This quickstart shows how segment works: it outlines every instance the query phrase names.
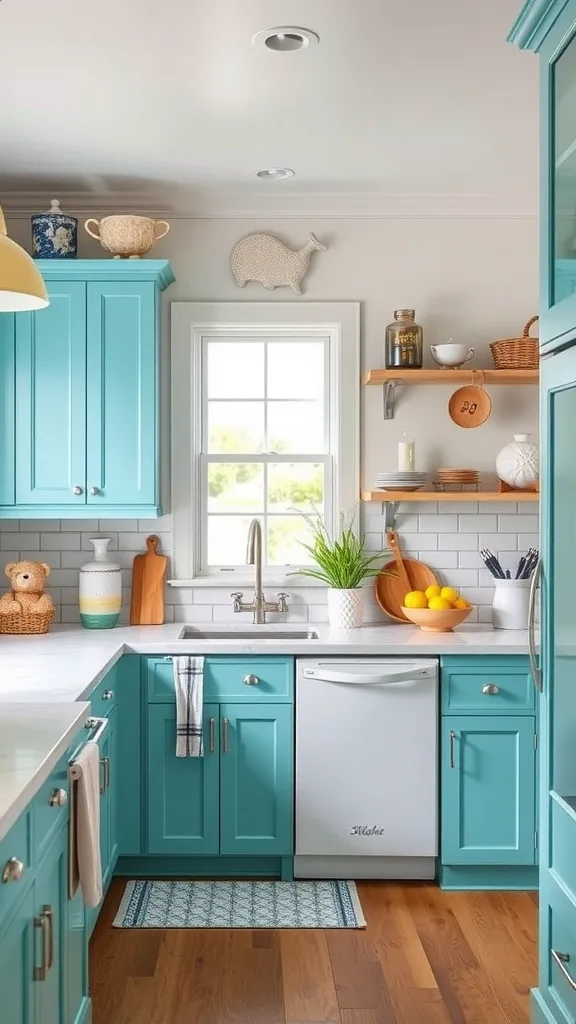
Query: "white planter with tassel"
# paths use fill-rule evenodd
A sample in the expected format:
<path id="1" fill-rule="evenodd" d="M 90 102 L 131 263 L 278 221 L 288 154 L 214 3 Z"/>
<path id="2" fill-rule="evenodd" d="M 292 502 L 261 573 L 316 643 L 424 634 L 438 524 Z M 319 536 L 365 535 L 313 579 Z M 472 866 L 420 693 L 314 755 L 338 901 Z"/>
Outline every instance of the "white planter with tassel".
<path id="1" fill-rule="evenodd" d="M 327 592 L 329 621 L 331 627 L 335 629 L 350 629 L 362 626 L 364 609 L 364 588 L 360 587 L 353 589 L 345 589 L 329 588 Z"/>

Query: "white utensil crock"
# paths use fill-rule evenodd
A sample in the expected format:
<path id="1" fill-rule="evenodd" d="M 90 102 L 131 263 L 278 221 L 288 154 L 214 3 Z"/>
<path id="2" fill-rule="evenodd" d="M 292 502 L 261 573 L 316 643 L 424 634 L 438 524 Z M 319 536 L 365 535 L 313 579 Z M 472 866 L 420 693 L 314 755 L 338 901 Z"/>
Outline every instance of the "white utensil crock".
<path id="1" fill-rule="evenodd" d="M 363 621 L 364 601 L 364 589 L 360 587 L 355 589 L 341 589 L 331 588 L 327 591 L 329 622 L 331 627 L 337 629 L 347 629 L 360 627 Z"/>
<path id="2" fill-rule="evenodd" d="M 528 630 L 529 603 L 531 580 L 527 579 L 510 580 L 506 579 L 495 579 L 495 592 L 493 602 L 492 617 L 494 629 Z"/>

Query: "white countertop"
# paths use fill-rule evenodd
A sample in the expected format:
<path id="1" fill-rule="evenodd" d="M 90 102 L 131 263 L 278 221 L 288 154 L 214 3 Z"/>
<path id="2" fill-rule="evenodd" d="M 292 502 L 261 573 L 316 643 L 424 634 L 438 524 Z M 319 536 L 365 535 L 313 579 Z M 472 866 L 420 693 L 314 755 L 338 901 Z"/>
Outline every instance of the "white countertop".
<path id="1" fill-rule="evenodd" d="M 437 634 L 424 632 L 410 625 L 369 626 L 347 631 L 332 631 L 326 626 L 314 627 L 319 639 L 294 640 L 275 637 L 275 630 L 288 631 L 299 627 L 267 626 L 270 635 L 265 639 L 244 639 L 236 638 L 179 640 L 183 625 L 178 623 L 160 626 L 124 627 L 104 631 L 86 630 L 80 627 L 57 626 L 47 635 L 19 637 L 0 636 L 0 840 L 48 776 L 89 710 L 88 705 L 74 702 L 85 701 L 113 665 L 125 653 L 156 655 L 179 654 L 253 654 L 309 656 L 401 656 L 405 658 L 446 655 L 526 655 L 528 651 L 527 632 L 496 631 L 489 625 L 460 626 L 454 633 Z M 245 631 L 247 627 L 243 624 L 235 628 Z"/>
<path id="2" fill-rule="evenodd" d="M 1 841 L 49 775 L 88 716 L 89 704 L 80 702 L 27 704 L 2 702 L 0 706 L 0 837 Z"/>
<path id="3" fill-rule="evenodd" d="M 452 633 L 427 633 L 410 625 L 369 626 L 347 631 L 332 631 L 326 626 L 315 627 L 319 639 L 309 640 L 278 639 L 274 635 L 275 629 L 286 631 L 290 628 L 279 624 L 266 627 L 270 634 L 270 639 L 210 639 L 179 640 L 183 625 L 178 623 L 159 626 L 122 627 L 104 631 L 86 630 L 80 627 L 57 626 L 47 635 L 20 637 L 0 637 L 0 713 L 3 701 L 68 701 L 88 698 L 94 688 L 123 653 L 148 654 L 255 654 L 309 656 L 373 656 L 504 655 L 526 655 L 528 651 L 527 632 L 495 630 L 489 625 L 464 625 Z M 246 624 L 235 628 L 246 630 Z"/>

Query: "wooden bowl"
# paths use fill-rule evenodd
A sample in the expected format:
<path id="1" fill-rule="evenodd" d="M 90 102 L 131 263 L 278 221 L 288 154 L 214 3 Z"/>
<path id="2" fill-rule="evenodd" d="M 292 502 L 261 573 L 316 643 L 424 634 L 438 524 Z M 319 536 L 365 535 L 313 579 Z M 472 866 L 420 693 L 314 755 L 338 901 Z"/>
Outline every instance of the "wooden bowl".
<path id="1" fill-rule="evenodd" d="M 444 610 L 422 609 L 410 608 L 402 607 L 402 611 L 407 619 L 420 627 L 423 631 L 440 632 L 449 632 L 459 625 L 470 615 L 472 608 L 462 609 L 448 609 Z"/>

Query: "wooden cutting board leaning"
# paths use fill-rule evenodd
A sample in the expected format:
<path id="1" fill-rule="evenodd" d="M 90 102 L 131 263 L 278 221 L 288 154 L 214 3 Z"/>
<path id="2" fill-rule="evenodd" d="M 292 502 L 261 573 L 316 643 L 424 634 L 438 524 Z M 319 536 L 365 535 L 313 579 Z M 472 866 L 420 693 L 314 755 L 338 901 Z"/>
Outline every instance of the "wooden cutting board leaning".
<path id="1" fill-rule="evenodd" d="M 156 551 L 160 540 L 159 536 L 152 535 L 147 538 L 147 549 L 146 553 L 135 556 L 133 563 L 130 616 L 130 625 L 149 625 L 164 624 L 164 585 L 167 563 L 167 558 Z"/>

